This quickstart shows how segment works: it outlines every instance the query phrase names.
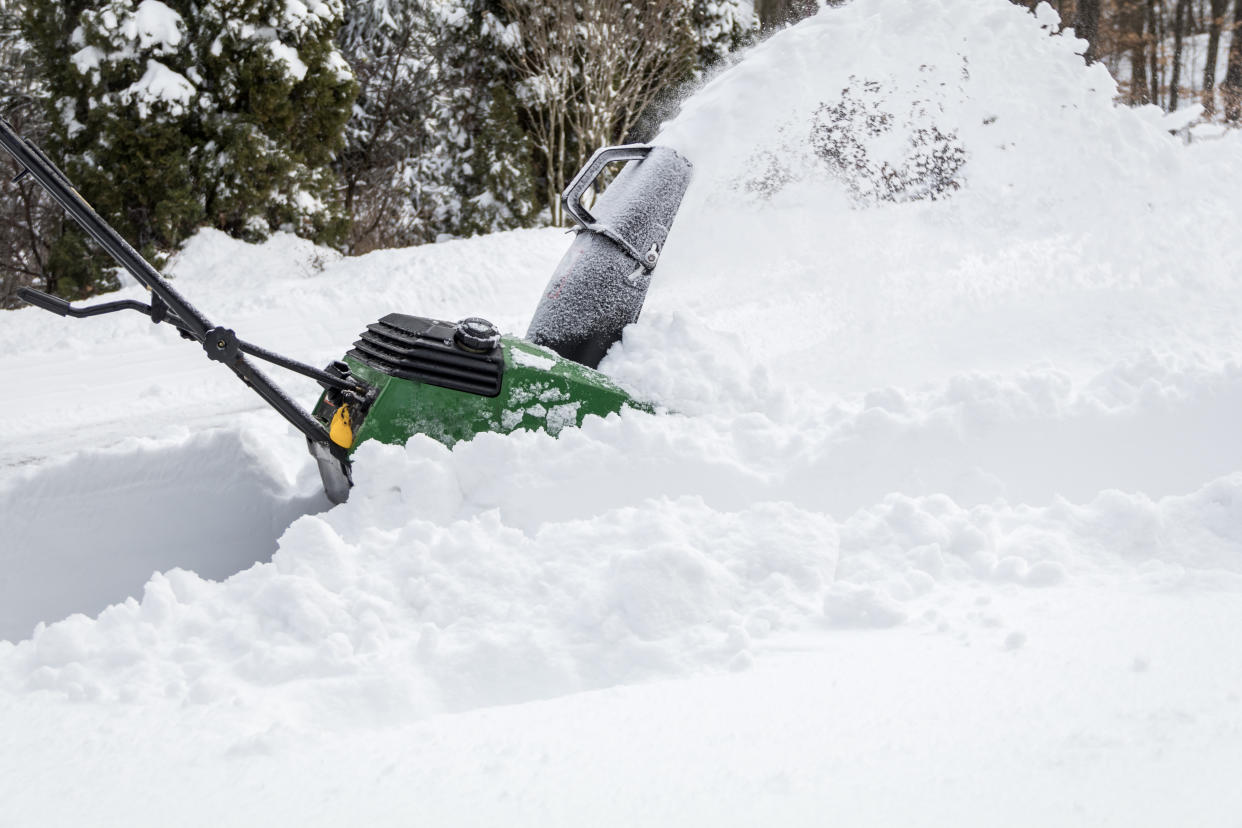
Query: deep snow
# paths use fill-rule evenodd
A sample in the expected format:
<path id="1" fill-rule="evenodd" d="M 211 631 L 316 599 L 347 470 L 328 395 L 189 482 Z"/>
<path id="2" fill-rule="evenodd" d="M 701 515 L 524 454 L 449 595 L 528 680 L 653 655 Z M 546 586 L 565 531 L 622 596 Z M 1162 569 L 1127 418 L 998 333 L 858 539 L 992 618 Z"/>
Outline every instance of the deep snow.
<path id="1" fill-rule="evenodd" d="M 1242 622 L 1242 369 L 1238 353 L 1242 141 L 1235 135 L 1184 146 L 1157 111 L 1114 108 L 1112 79 L 1075 55 L 1076 41 L 1003 0 L 857 0 L 775 36 L 688 101 L 660 136 L 697 166 L 641 319 L 601 366 L 616 379 L 678 414 L 625 413 L 559 434 L 484 435 L 451 451 L 427 439 L 359 449 L 352 500 L 329 511 L 300 437 L 174 333 L 121 316 L 70 322 L 30 309 L 0 319 L 0 373 L 24 395 L 0 454 L 0 638 L 0 824 L 757 824 L 1235 824 L 1241 803 L 1234 777 L 1242 755 L 1242 665 L 1233 634 Z M 204 231 L 171 267 L 178 286 L 213 319 L 266 346 L 318 363 L 340 355 L 364 324 L 394 309 L 452 319 L 478 314 L 522 332 L 567 237 L 545 229 L 344 259 L 287 236 L 253 247 Z M 918 132 L 964 148 L 967 160 L 941 200 L 882 201 L 886 169 L 918 170 Z M 888 116 L 854 148 L 856 164 L 837 169 L 815 150 L 826 106 Z M 288 386 L 309 403 L 315 387 L 295 378 Z"/>

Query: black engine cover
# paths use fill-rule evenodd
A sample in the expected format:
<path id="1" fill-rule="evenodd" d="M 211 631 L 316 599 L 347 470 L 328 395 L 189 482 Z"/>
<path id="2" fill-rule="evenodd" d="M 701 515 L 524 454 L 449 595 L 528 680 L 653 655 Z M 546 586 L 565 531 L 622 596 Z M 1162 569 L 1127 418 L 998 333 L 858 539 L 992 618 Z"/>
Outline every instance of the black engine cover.
<path id="1" fill-rule="evenodd" d="M 455 323 L 408 315 L 394 313 L 387 315 L 364 331 L 349 352 L 349 356 L 389 375 L 474 394 L 491 397 L 500 394 L 503 380 L 504 362 L 502 347 L 498 342 L 488 350 L 480 351 L 464 346 L 455 335 L 459 326 Z M 477 344 L 477 340 L 467 339 L 470 343 Z"/>

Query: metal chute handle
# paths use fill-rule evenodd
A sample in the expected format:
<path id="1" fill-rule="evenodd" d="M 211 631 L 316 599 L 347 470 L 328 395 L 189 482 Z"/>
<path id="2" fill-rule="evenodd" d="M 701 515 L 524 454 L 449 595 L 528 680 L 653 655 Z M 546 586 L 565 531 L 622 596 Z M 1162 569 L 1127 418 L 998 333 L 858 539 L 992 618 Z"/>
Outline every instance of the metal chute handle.
<path id="1" fill-rule="evenodd" d="M 592 229 L 599 223 L 582 204 L 581 200 L 587 189 L 592 186 L 605 167 L 614 162 L 621 161 L 641 160 L 647 157 L 653 149 L 652 145 L 634 144 L 602 148 L 596 151 L 587 164 L 573 179 L 563 194 L 563 202 L 566 210 L 578 224 L 587 229 Z"/>
<path id="2" fill-rule="evenodd" d="M 602 148 L 597 150 L 582 170 L 576 175 L 563 194 L 563 201 L 566 212 L 585 230 L 599 233 L 611 239 L 622 247 L 637 261 L 648 269 L 654 267 L 656 257 L 650 252 L 639 251 L 630 241 L 624 238 L 612 228 L 599 222 L 582 204 L 582 198 L 609 164 L 620 161 L 642 161 L 655 149 L 651 145 L 631 144 Z"/>

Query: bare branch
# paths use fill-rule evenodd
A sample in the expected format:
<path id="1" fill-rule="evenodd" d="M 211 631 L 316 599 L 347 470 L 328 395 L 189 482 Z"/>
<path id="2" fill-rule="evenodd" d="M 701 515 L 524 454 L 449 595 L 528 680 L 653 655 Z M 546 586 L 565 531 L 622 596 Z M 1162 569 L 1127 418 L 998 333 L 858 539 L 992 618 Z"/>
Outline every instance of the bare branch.
<path id="1" fill-rule="evenodd" d="M 537 145 L 547 164 L 547 197 L 555 224 L 564 223 L 559 197 L 569 177 L 598 148 L 625 140 L 663 87 L 680 82 L 690 73 L 695 57 L 691 0 L 650 0 L 638 4 L 629 0 L 584 0 L 546 5 L 536 0 L 502 0 L 508 18 L 519 22 L 520 40 L 511 50 L 510 63 L 521 80 L 520 101 L 526 110 Z"/>

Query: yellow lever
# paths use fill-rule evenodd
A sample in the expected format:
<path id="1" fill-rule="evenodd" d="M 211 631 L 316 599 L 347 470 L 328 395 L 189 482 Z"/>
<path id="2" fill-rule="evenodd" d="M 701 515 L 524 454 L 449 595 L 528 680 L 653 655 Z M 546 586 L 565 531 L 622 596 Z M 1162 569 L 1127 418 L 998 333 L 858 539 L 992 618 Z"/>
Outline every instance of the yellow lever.
<path id="1" fill-rule="evenodd" d="M 354 437 L 351 422 L 351 418 L 348 405 L 341 405 L 336 411 L 330 424 L 329 435 L 332 442 L 341 447 L 347 449 L 352 448 Z"/>

